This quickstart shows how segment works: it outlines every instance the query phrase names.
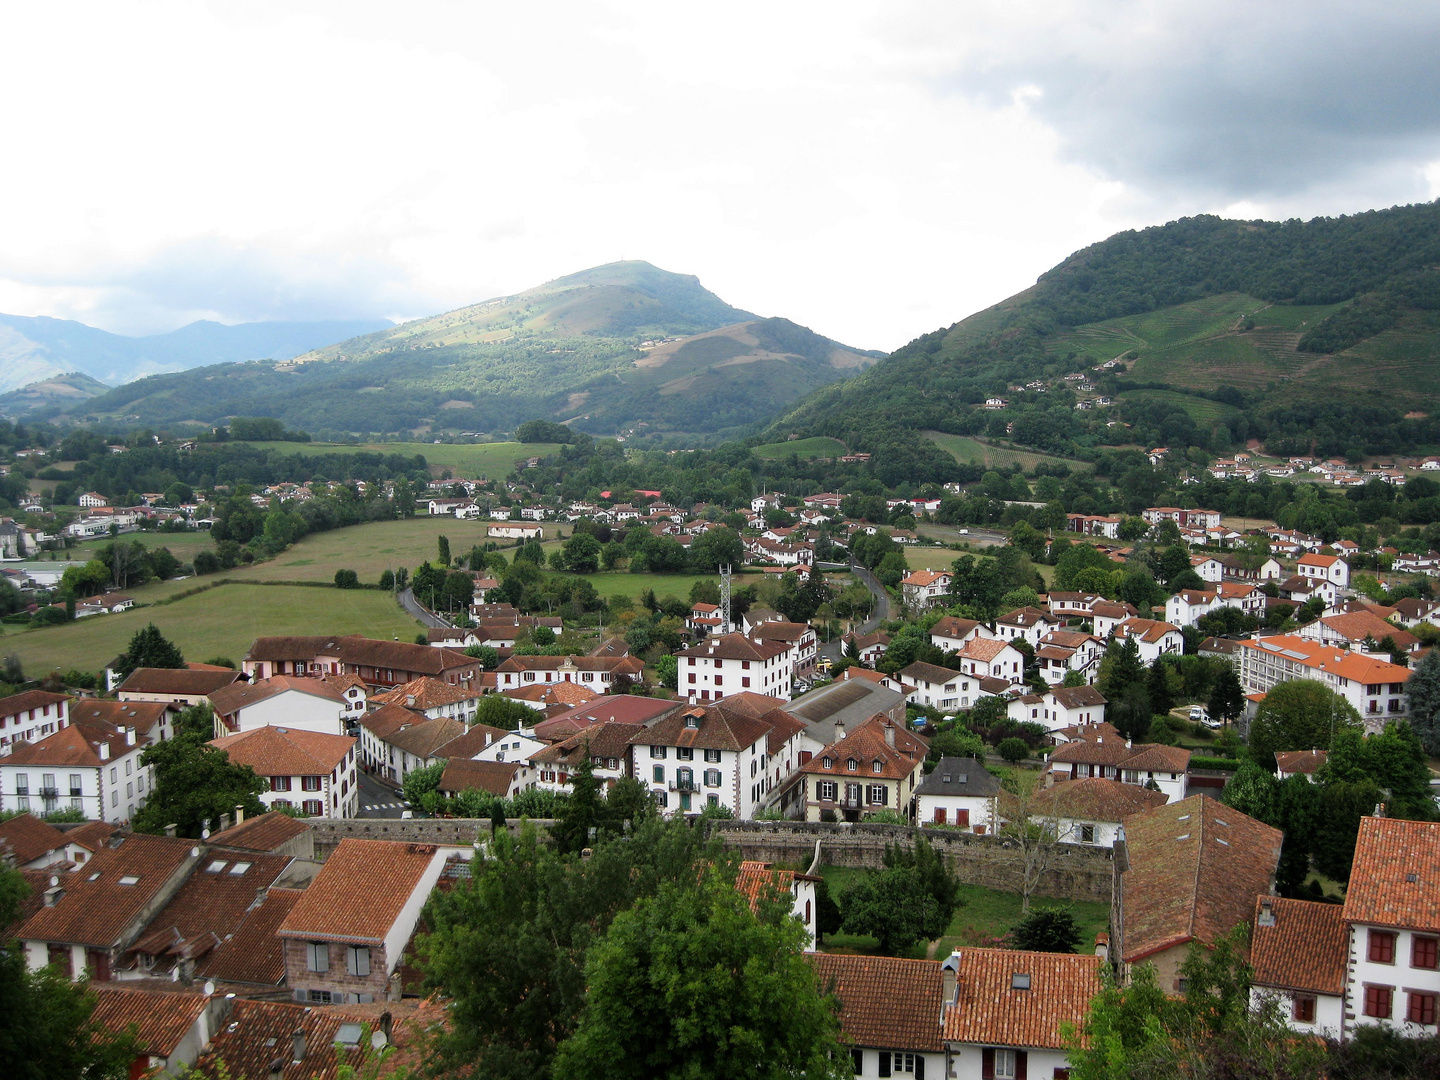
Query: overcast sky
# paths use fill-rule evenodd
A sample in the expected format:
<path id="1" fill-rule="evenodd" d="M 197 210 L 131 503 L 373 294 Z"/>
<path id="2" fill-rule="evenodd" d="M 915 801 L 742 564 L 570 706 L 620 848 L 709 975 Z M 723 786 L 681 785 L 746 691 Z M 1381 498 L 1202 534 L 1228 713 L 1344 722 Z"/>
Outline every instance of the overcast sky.
<path id="1" fill-rule="evenodd" d="M 6 5 L 0 12 L 0 104 L 8 150 L 0 177 L 0 312 L 73 318 L 125 334 L 164 331 L 191 321 L 423 316 L 511 292 L 599 263 L 637 257 L 699 279 L 733 305 L 788 318 L 858 347 L 889 349 L 1019 291 L 1071 251 L 1115 232 L 1201 212 L 1273 218 L 1349 212 L 1440 197 L 1440 4 L 1103 0 L 675 4 L 575 2 L 108 2 Z"/>

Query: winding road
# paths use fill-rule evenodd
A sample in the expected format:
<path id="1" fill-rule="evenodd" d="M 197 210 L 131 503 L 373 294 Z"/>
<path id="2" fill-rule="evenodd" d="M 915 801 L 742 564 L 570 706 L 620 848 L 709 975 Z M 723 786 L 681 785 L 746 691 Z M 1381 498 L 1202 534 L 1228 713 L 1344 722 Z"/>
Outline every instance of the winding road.
<path id="1" fill-rule="evenodd" d="M 857 637 L 873 632 L 882 622 L 891 618 L 891 601 L 888 593 L 869 570 L 852 564 L 849 569 L 868 589 L 876 601 L 871 617 L 856 628 Z M 843 654 L 843 641 L 838 639 L 820 647 L 819 654 L 832 660 L 839 660 Z"/>
<path id="2" fill-rule="evenodd" d="M 427 610 L 415 600 L 412 589 L 408 587 L 397 593 L 397 598 L 401 607 L 424 625 L 431 628 L 448 628 L 451 624 Z"/>

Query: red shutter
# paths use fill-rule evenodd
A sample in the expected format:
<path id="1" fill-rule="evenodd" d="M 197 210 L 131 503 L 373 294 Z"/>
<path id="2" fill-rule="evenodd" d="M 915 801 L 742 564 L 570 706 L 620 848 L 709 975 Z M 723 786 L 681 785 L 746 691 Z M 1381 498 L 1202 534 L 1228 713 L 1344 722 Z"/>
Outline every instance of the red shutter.
<path id="1" fill-rule="evenodd" d="M 982 1059 L 981 1074 L 982 1080 L 994 1080 L 994 1052 L 993 1048 L 982 1048 Z"/>
<path id="2" fill-rule="evenodd" d="M 965 827 L 969 826 L 969 809 L 958 809 L 956 813 L 956 819 L 955 823 L 959 826 Z"/>
<path id="3" fill-rule="evenodd" d="M 1021 1050 L 1016 1052 L 1016 1065 L 1015 1074 L 1016 1080 L 1027 1080 L 1028 1076 L 1028 1052 Z"/>

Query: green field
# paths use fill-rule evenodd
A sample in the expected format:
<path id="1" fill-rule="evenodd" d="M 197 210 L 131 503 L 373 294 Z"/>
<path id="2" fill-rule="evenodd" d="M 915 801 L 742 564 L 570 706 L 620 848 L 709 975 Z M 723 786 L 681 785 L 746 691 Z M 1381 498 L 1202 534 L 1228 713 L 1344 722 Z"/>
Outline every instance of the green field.
<path id="1" fill-rule="evenodd" d="M 960 889 L 963 905 L 957 911 L 947 931 L 934 950 L 934 957 L 944 957 L 956 948 L 983 947 L 1010 931 L 1020 919 L 1021 896 L 963 883 Z M 1073 912 L 1080 930 L 1079 952 L 1083 954 L 1092 950 L 1096 933 L 1109 930 L 1109 905 L 1097 902 L 1064 902 L 1041 897 L 1032 899 L 1032 907 L 1065 907 Z M 827 883 L 832 897 L 840 903 L 845 889 L 867 872 L 859 869 L 824 866 L 819 870 Z M 874 938 L 856 935 L 839 934 L 826 937 L 826 951 L 874 953 L 879 945 Z M 913 958 L 922 958 L 926 955 L 927 945 L 920 942 L 907 955 Z"/>
<path id="2" fill-rule="evenodd" d="M 26 672 L 35 677 L 55 669 L 97 671 L 125 649 L 132 635 L 151 621 L 180 648 L 188 661 L 202 661 L 221 654 L 239 662 L 256 636 L 268 635 L 352 633 L 412 640 L 421 627 L 400 609 L 390 594 L 372 590 L 338 590 L 331 588 L 231 585 L 223 585 L 168 604 L 114 615 L 94 616 L 65 625 L 35 630 L 9 629 L 0 640 L 0 652 L 20 658 Z"/>
<path id="3" fill-rule="evenodd" d="M 120 539 L 127 542 L 138 542 L 149 548 L 167 548 L 182 562 L 191 562 L 196 553 L 213 547 L 209 533 L 205 531 L 189 531 L 177 533 L 145 532 L 121 534 Z M 112 542 L 109 537 L 83 541 L 62 552 L 53 552 L 57 559 L 64 560 L 67 555 L 74 561 L 81 562 L 88 560 L 98 551 Z"/>
<path id="4" fill-rule="evenodd" d="M 579 575 L 591 583 L 602 598 L 614 596 L 628 596 L 637 598 L 647 589 L 653 590 L 657 598 L 673 596 L 687 601 L 693 584 L 700 581 L 719 581 L 718 575 L 662 574 L 633 574 L 621 571 Z M 743 575 L 737 574 L 732 577 L 732 587 L 736 588 L 759 581 L 763 575 Z"/>
<path id="5" fill-rule="evenodd" d="M 961 463 L 980 463 L 990 467 L 1012 466 L 1017 464 L 1028 470 L 1043 462 L 1067 464 L 1073 471 L 1087 471 L 1093 467 L 1089 463 L 1028 451 L 1016 450 L 994 446 L 970 437 L 929 430 L 920 433 L 935 443 Z"/>
<path id="6" fill-rule="evenodd" d="M 1178 405 L 1199 424 L 1213 425 L 1220 422 L 1226 422 L 1241 415 L 1241 410 L 1233 406 L 1175 391 L 1146 389 L 1122 392 L 1125 400 L 1159 401 Z"/>
<path id="7" fill-rule="evenodd" d="M 523 467 L 524 458 L 553 455 L 560 444 L 548 443 L 524 444 L 513 442 L 473 444 L 458 444 L 411 442 L 390 442 L 358 444 L 305 443 L 262 441 L 248 444 L 262 449 L 276 450 L 289 454 L 348 453 L 373 452 L 384 454 L 424 455 L 433 475 L 447 468 L 455 475 L 467 478 L 500 479 L 515 470 L 517 459 Z"/>
<path id="8" fill-rule="evenodd" d="M 770 459 L 781 459 L 793 454 L 802 459 L 820 457 L 842 457 L 848 452 L 846 446 L 837 439 L 817 436 L 809 438 L 767 444 L 753 448 L 753 453 L 760 457 Z"/>

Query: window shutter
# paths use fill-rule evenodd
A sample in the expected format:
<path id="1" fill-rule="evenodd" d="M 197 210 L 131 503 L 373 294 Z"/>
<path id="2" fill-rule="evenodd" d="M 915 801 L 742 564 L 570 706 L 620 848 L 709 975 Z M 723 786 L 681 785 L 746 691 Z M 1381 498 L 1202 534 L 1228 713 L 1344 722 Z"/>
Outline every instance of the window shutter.
<path id="1" fill-rule="evenodd" d="M 914 1075 L 917 1080 L 924 1080 L 925 1074 L 925 1059 L 923 1054 L 917 1053 L 915 1059 L 915 1070 Z"/>
<path id="2" fill-rule="evenodd" d="M 855 1076 L 861 1076 L 863 1073 L 863 1050 L 854 1047 L 851 1051 L 853 1069 Z"/>
<path id="3" fill-rule="evenodd" d="M 891 1052 L 883 1051 L 878 1052 L 878 1077 L 891 1077 Z"/>
<path id="4" fill-rule="evenodd" d="M 982 1048 L 982 1057 L 981 1074 L 982 1080 L 994 1080 L 994 1048 Z"/>
<path id="5" fill-rule="evenodd" d="M 1028 1074 L 1028 1052 L 1020 1050 L 1016 1052 L 1016 1061 L 1015 1076 L 1016 1080 L 1027 1080 Z"/>

